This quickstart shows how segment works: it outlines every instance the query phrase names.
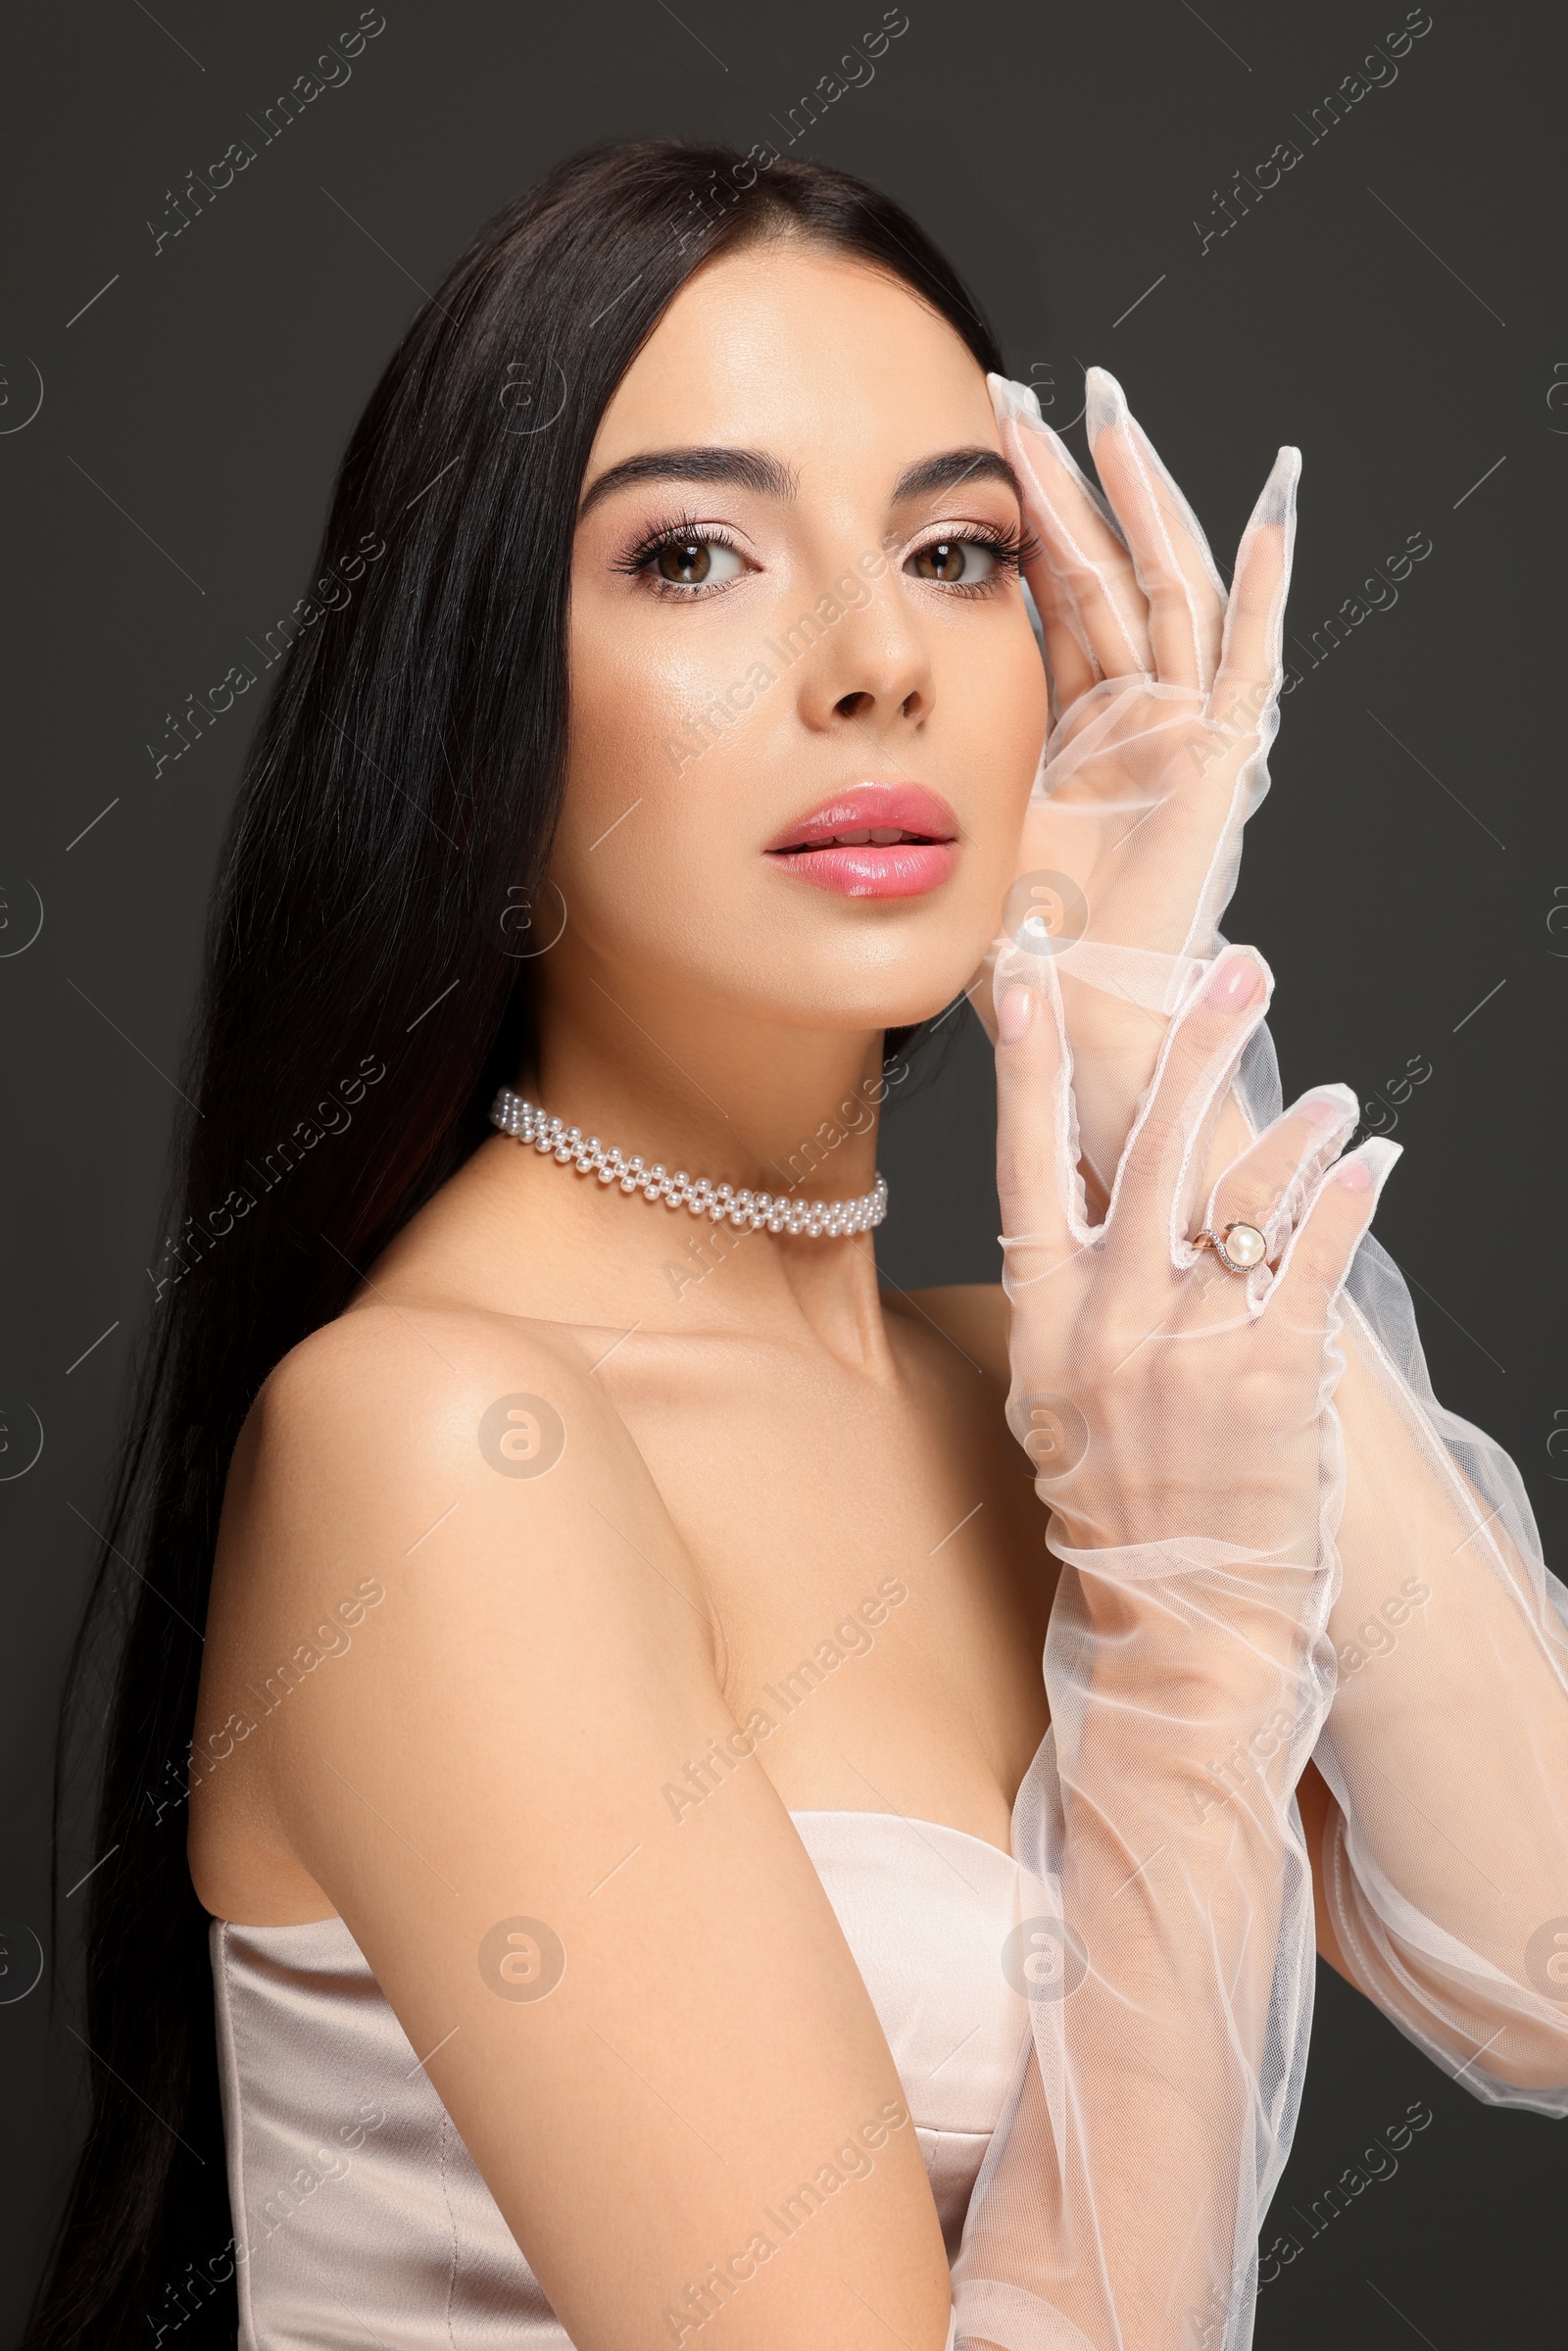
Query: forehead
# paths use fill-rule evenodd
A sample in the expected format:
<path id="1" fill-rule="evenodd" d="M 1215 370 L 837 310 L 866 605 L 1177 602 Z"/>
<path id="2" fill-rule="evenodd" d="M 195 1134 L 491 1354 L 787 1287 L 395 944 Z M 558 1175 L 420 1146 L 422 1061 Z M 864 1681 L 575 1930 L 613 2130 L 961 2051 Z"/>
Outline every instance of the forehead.
<path id="1" fill-rule="evenodd" d="M 837 470 L 878 479 L 898 472 L 912 458 L 950 446 L 1002 447 L 983 370 L 954 329 L 902 283 L 850 259 L 802 244 L 751 247 L 707 264 L 682 287 L 618 387 L 600 425 L 589 474 L 649 449 L 709 443 L 767 450 L 798 468 L 805 488 L 813 474 Z"/>

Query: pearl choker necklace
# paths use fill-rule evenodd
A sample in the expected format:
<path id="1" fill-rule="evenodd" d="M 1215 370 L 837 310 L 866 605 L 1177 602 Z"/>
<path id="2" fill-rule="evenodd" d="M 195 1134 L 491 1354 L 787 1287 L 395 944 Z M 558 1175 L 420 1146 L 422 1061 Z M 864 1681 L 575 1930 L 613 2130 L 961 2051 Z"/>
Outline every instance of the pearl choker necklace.
<path id="1" fill-rule="evenodd" d="M 888 1195 L 885 1179 L 879 1173 L 873 1191 L 857 1199 L 835 1201 L 808 1201 L 711 1184 L 707 1177 L 694 1181 L 683 1170 L 670 1175 L 661 1163 L 648 1168 L 639 1154 L 629 1157 L 545 1112 L 507 1087 L 500 1090 L 489 1113 L 492 1124 L 560 1163 L 596 1176 L 602 1185 L 617 1184 L 624 1195 L 640 1191 L 645 1199 L 740 1227 L 812 1238 L 842 1237 L 874 1228 L 886 1218 Z"/>

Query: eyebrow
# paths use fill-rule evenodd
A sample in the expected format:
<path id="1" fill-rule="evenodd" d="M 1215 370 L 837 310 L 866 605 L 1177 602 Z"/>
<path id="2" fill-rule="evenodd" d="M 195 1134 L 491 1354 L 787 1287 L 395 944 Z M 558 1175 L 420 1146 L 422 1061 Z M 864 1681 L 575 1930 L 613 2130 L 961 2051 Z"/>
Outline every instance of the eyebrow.
<path id="1" fill-rule="evenodd" d="M 957 487 L 966 480 L 995 481 L 1004 485 L 1023 503 L 1022 485 L 1011 464 L 999 452 L 983 447 L 954 450 L 919 462 L 906 470 L 895 486 L 892 503 L 899 504 Z"/>
<path id="2" fill-rule="evenodd" d="M 579 506 L 579 522 L 606 498 L 628 486 L 657 481 L 685 481 L 735 486 L 785 501 L 794 499 L 799 485 L 795 471 L 764 452 L 717 446 L 700 446 L 640 454 L 605 470 L 588 489 Z M 901 475 L 892 493 L 895 506 L 954 488 L 968 480 L 1001 482 L 1022 503 L 1022 487 L 1012 465 L 999 452 L 983 447 L 955 449 L 917 462 Z"/>
<path id="3" fill-rule="evenodd" d="M 600 475 L 583 496 L 577 519 L 582 520 L 603 499 L 631 484 L 666 480 L 713 483 L 740 487 L 782 500 L 793 499 L 798 484 L 794 473 L 777 460 L 761 452 L 713 446 L 702 446 L 646 453 L 624 461 Z"/>

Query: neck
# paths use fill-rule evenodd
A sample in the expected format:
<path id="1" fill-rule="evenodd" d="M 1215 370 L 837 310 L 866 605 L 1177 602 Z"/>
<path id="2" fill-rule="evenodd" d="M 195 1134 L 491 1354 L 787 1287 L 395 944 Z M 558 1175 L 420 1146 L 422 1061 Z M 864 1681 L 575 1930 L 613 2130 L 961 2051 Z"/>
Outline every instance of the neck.
<path id="1" fill-rule="evenodd" d="M 641 991 L 579 964 L 542 988 L 537 1053 L 511 1079 L 514 1090 L 552 1116 L 651 1168 L 804 1203 L 851 1200 L 873 1190 L 882 1098 L 882 1030 L 792 1027 L 705 997 L 682 1004 L 663 991 Z M 487 1248 L 493 1275 L 510 1262 L 519 1311 L 569 1321 L 680 1332 L 810 1326 L 818 1340 L 861 1359 L 882 1354 L 874 1247 L 871 1233 L 815 1239 L 741 1229 L 621 1192 L 500 1135 L 478 1154 L 492 1198 Z"/>
<path id="2" fill-rule="evenodd" d="M 517 1088 L 551 1114 L 631 1156 L 742 1189 L 807 1201 L 842 1199 L 869 1191 L 874 1181 L 878 1110 L 884 1095 L 881 1031 L 811 1030 L 778 1024 L 707 1003 L 685 1008 L 641 998 L 588 974 L 567 1003 L 547 1003 L 535 1063 Z"/>

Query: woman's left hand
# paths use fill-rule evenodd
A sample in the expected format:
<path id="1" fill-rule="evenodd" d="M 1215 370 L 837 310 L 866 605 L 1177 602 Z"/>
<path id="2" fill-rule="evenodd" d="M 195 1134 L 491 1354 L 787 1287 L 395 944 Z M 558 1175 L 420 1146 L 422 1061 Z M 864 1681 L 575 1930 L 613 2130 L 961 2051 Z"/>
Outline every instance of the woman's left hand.
<path id="1" fill-rule="evenodd" d="M 1017 872 L 995 946 L 970 987 L 971 1000 L 990 1030 L 995 954 L 1009 941 L 1058 957 L 1086 1170 L 1103 1198 L 1170 1019 L 1216 949 L 1216 925 L 1235 885 L 1244 823 L 1268 787 L 1266 753 L 1278 726 L 1283 616 L 1294 540 L 1298 452 L 1282 448 L 1240 543 L 1233 589 L 1226 595 L 1201 528 L 1107 372 L 1088 370 L 1087 433 L 1106 498 L 1094 490 L 1024 386 L 990 377 L 1005 449 L 1025 488 L 1025 523 L 1039 545 L 1024 568 L 1043 625 L 1054 719 L 1023 827 Z"/>

